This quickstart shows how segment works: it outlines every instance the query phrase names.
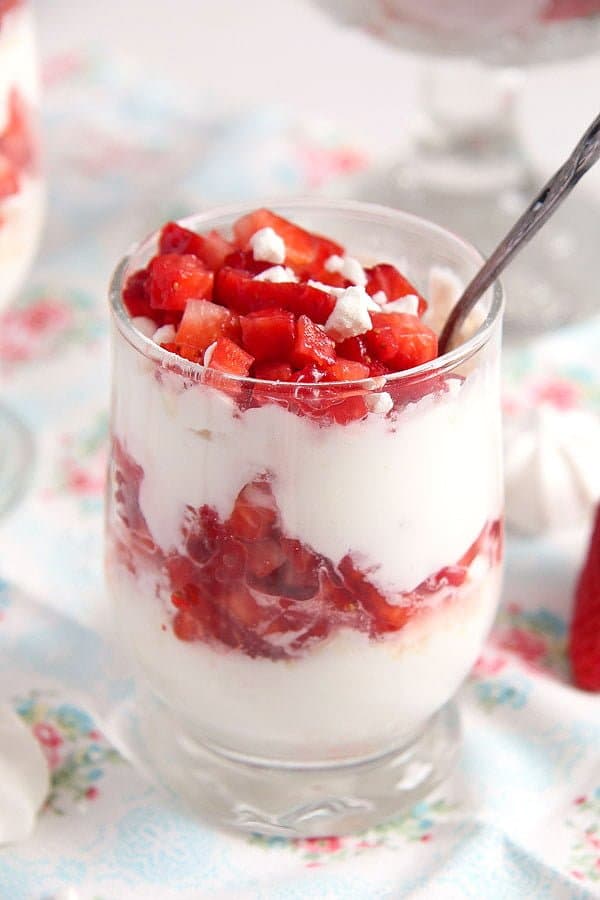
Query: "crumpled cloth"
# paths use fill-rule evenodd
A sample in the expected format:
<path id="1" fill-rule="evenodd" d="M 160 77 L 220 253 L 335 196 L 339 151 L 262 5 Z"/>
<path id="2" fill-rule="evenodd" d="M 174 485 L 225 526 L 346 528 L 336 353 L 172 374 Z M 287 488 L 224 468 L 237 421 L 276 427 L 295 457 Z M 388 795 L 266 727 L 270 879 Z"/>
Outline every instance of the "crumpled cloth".
<path id="1" fill-rule="evenodd" d="M 0 525 L 0 699 L 9 702 L 39 742 L 52 773 L 49 796 L 32 837 L 0 852 L 0 897 L 9 900 L 92 900 L 220 898 L 270 900 L 379 898 L 561 900 L 600 896 L 600 699 L 570 686 L 566 644 L 573 585 L 586 542 L 586 528 L 533 540 L 509 537 L 503 603 L 494 631 L 459 698 L 464 730 L 462 753 L 454 773 L 432 796 L 392 823 L 352 837 L 308 840 L 231 836 L 192 819 L 173 798 L 125 760 L 130 678 L 110 642 L 111 614 L 102 579 L 102 495 L 106 457 L 109 375 L 106 285 L 115 260 L 132 241 L 169 217 L 226 199 L 307 193 L 352 173 L 365 163 L 365 153 L 333 130 L 303 126 L 277 110 L 261 109 L 227 121 L 205 121 L 181 108 L 167 89 L 149 91 L 96 59 L 73 56 L 53 60 L 46 70 L 45 124 L 50 190 L 49 221 L 41 255 L 21 297 L 0 319 L 0 384 L 4 399 L 33 431 L 36 448 L 35 470 L 27 497 Z M 600 410 L 600 320 L 553 334 L 505 357 L 506 411 L 540 403 Z"/>

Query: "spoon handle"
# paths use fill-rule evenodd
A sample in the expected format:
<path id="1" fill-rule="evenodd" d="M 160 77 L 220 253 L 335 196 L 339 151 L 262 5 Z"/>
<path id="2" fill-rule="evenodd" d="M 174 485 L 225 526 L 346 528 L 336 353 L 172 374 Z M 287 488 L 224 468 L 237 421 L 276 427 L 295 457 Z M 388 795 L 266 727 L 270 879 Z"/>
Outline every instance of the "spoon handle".
<path id="1" fill-rule="evenodd" d="M 566 161 L 551 178 L 510 230 L 466 288 L 449 316 L 439 340 L 439 354 L 446 352 L 456 330 L 462 325 L 475 304 L 496 279 L 513 257 L 537 232 L 583 176 L 600 157 L 600 114 L 588 128 Z"/>

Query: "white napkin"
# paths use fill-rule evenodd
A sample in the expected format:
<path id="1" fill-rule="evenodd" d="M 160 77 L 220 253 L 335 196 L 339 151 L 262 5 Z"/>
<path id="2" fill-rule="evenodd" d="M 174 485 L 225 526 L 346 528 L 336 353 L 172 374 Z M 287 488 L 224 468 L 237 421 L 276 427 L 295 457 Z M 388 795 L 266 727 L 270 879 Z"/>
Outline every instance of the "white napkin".
<path id="1" fill-rule="evenodd" d="M 48 793 L 50 783 L 48 766 L 38 743 L 28 729 L 7 704 L 0 704 L 0 845 L 21 840 L 29 836 L 34 827 L 37 815 Z"/>

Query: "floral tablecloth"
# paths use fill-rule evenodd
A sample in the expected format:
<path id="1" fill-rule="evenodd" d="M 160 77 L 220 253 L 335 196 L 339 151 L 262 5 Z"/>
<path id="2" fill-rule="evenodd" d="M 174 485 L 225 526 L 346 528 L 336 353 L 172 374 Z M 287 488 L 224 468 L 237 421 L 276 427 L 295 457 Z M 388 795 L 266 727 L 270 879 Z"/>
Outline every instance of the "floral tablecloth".
<path id="1" fill-rule="evenodd" d="M 36 466 L 26 499 L 0 526 L 0 698 L 11 702 L 38 739 L 52 769 L 52 792 L 31 839 L 0 851 L 0 899 L 5 900 L 133 900 L 137 898 L 283 898 L 428 898 L 486 898 L 585 898 L 600 895 L 600 699 L 571 688 L 565 651 L 572 587 L 584 547 L 584 531 L 532 541 L 509 538 L 504 603 L 494 631 L 460 698 L 465 737 L 460 762 L 453 775 L 435 794 L 396 821 L 352 838 L 290 841 L 273 838 L 235 838 L 192 820 L 176 802 L 125 760 L 129 679 L 108 638 L 110 623 L 102 579 L 102 497 L 107 435 L 108 351 L 105 288 L 114 260 L 135 238 L 170 217 L 225 199 L 307 193 L 366 164 L 365 153 L 330 128 L 300 126 L 279 110 L 261 109 L 228 121 L 206 121 L 181 107 L 165 88 L 148 91 L 94 59 L 73 56 L 52 60 L 46 71 L 45 123 L 50 184 L 48 225 L 40 258 L 22 296 L 0 319 L 0 383 L 4 398 L 31 428 L 36 444 Z M 564 330 L 505 357 L 506 406 L 543 403 L 600 409 L 600 322 Z"/>

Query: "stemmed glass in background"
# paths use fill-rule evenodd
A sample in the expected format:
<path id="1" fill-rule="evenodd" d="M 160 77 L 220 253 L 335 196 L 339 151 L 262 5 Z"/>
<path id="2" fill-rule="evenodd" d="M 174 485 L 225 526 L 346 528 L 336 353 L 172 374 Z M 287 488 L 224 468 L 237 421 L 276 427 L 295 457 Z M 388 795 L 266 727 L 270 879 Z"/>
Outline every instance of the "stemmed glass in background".
<path id="1" fill-rule="evenodd" d="M 18 291 L 33 259 L 40 233 L 43 215 L 43 190 L 39 167 L 39 145 L 37 133 L 38 89 L 37 61 L 31 5 L 24 0 L 0 0 L 0 313 L 6 308 Z M 0 405 L 0 515 L 12 504 L 22 489 L 31 460 L 31 446 L 27 432 L 4 405 Z"/>
<path id="2" fill-rule="evenodd" d="M 417 131 L 409 157 L 389 170 L 356 186 L 361 199 L 378 200 L 423 215 L 474 241 L 484 252 L 491 250 L 518 214 L 539 189 L 545 178 L 535 170 L 522 148 L 516 129 L 515 104 L 526 65 L 563 60 L 600 49 L 600 0 L 450 0 L 316 0 L 339 20 L 361 27 L 394 47 L 429 55 L 420 82 L 421 127 Z M 600 210 L 580 191 L 514 264 L 506 277 L 509 294 L 520 301 L 508 306 L 504 320 L 509 339 L 520 339 L 590 314 L 597 309 L 597 291 L 589 273 L 597 270 L 597 238 Z"/>

